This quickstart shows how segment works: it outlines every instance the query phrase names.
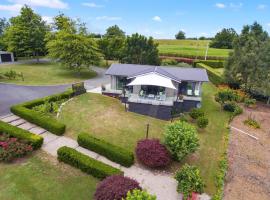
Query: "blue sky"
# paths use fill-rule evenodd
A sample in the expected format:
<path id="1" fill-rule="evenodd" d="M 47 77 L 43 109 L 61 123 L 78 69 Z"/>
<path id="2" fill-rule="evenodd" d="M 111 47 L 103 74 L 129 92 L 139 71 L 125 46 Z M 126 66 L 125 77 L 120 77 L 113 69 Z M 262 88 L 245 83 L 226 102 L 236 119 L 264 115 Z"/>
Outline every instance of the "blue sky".
<path id="1" fill-rule="evenodd" d="M 247 0 L 237 1 L 233 0 L 229 1 L 209 0 L 73 0 L 0 0 L 0 17 L 4 17 L 8 18 L 17 15 L 20 8 L 23 4 L 29 5 L 46 20 L 50 22 L 54 16 L 61 12 L 73 18 L 79 18 L 86 23 L 89 31 L 103 34 L 107 27 L 116 24 L 120 26 L 127 34 L 131 34 L 137 32 L 148 36 L 152 36 L 156 38 L 173 38 L 177 31 L 181 30 L 185 31 L 188 37 L 212 36 L 223 27 L 236 29 L 238 33 L 245 24 L 250 24 L 257 20 L 270 33 L 270 0 Z"/>

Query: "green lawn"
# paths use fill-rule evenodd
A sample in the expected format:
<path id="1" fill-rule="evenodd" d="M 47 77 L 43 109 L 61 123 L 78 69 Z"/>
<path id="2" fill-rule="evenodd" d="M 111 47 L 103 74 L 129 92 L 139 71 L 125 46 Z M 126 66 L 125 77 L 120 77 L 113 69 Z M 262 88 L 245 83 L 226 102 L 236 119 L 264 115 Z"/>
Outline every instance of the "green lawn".
<path id="1" fill-rule="evenodd" d="M 56 159 L 51 157 L 43 152 L 39 151 L 31 155 L 20 163 L 6 164 L 0 163 L 0 199 L 5 200 L 52 200 L 56 199 L 67 200 L 73 199 L 88 200 L 92 200 L 98 180 L 74 168 L 58 162 Z"/>
<path id="2" fill-rule="evenodd" d="M 193 40 L 155 40 L 158 44 L 159 42 L 158 50 L 159 48 L 159 53 L 164 54 L 170 55 L 170 53 L 173 57 L 175 55 L 184 56 L 205 56 L 206 48 L 208 42 L 211 42 L 208 40 L 197 40 L 199 41 Z M 230 51 L 231 50 L 223 49 L 209 48 L 208 51 L 208 56 L 221 57 L 227 57 Z"/>
<path id="3" fill-rule="evenodd" d="M 78 97 L 64 106 L 59 120 L 67 125 L 67 130 L 65 135 L 75 138 L 82 131 L 95 135 L 96 137 L 104 139 L 112 143 L 123 147 L 133 151 L 138 139 L 144 138 L 145 134 L 146 124 L 150 123 L 150 137 L 154 137 L 163 139 L 164 125 L 171 122 L 156 119 L 149 117 L 129 112 L 125 112 L 122 104 L 114 98 L 88 93 Z M 216 190 L 214 183 L 215 175 L 218 168 L 218 161 L 221 155 L 224 151 L 223 143 L 224 141 L 224 135 L 228 133 L 227 126 L 229 118 L 229 114 L 220 110 L 219 104 L 215 102 L 214 95 L 217 91 L 217 89 L 213 84 L 209 83 L 203 85 L 203 101 L 202 108 L 205 112 L 209 120 L 209 126 L 204 130 L 199 130 L 200 148 L 197 152 L 186 159 L 186 162 L 196 165 L 201 169 L 202 175 L 207 185 L 206 192 L 210 194 L 214 194 Z M 178 169 L 183 163 L 174 163 L 170 169 L 174 171 Z"/>
<path id="4" fill-rule="evenodd" d="M 92 78 L 96 76 L 96 72 L 92 70 L 84 69 L 82 70 L 80 75 L 75 71 L 62 66 L 60 64 L 54 63 L 40 63 L 38 64 L 28 64 L 6 65 L 0 65 L 0 73 L 3 73 L 12 70 L 16 71 L 17 73 L 21 73 L 22 71 L 25 80 L 24 81 L 19 77 L 18 76 L 15 80 L 3 79 L 0 78 L 0 82 L 4 82 L 11 83 L 26 85 L 43 85 L 64 84 L 71 83 L 81 81 Z"/>

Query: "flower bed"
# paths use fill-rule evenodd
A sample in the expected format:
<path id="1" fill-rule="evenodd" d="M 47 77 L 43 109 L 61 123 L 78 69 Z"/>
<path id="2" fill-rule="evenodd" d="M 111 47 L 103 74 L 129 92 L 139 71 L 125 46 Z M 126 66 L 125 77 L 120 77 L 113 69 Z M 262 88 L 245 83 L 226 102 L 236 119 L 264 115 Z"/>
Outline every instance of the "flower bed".
<path id="1" fill-rule="evenodd" d="M 0 161 L 9 162 L 15 159 L 16 158 L 22 157 L 32 152 L 33 150 L 32 146 L 24 142 L 17 139 L 18 138 L 10 137 L 9 135 L 5 134 L 0 134 Z"/>

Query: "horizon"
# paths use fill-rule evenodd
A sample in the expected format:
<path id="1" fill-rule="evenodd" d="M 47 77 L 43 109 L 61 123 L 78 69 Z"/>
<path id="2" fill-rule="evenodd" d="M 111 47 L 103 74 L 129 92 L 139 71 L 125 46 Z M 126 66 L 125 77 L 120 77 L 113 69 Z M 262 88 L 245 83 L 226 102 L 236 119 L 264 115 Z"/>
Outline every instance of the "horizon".
<path id="1" fill-rule="evenodd" d="M 19 14 L 20 8 L 25 4 L 29 6 L 47 22 L 51 23 L 54 16 L 62 12 L 73 19 L 78 18 L 83 22 L 85 22 L 89 32 L 104 34 L 108 27 L 116 24 L 128 35 L 136 33 L 154 37 L 156 39 L 174 39 L 175 34 L 180 30 L 184 31 L 187 38 L 200 37 L 212 37 L 223 28 L 234 28 L 238 34 L 242 30 L 243 26 L 253 24 L 256 20 L 269 34 L 270 30 L 270 3 L 264 0 L 256 1 L 224 1 L 206 0 L 203 4 L 198 0 L 194 0 L 190 1 L 184 0 L 179 1 L 175 0 L 170 0 L 168 3 L 161 0 L 148 0 L 147 2 L 140 0 L 135 2 L 116 0 L 80 0 L 75 2 L 70 0 L 47 0 L 42 2 L 35 0 L 0 0 L 0 18 L 4 17 L 8 19 Z"/>

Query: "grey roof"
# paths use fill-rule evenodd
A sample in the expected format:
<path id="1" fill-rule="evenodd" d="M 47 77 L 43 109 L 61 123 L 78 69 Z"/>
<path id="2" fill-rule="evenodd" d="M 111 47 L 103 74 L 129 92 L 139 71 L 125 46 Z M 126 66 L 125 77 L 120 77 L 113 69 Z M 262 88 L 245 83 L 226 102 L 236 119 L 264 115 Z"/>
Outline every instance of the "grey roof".
<path id="1" fill-rule="evenodd" d="M 144 74 L 155 72 L 170 78 L 176 81 L 196 81 L 207 82 L 209 81 L 207 73 L 205 69 L 199 68 L 174 67 L 160 66 L 143 65 L 131 64 L 112 64 L 108 70 L 106 71 L 106 75 L 114 75 L 118 76 L 135 77 Z"/>

